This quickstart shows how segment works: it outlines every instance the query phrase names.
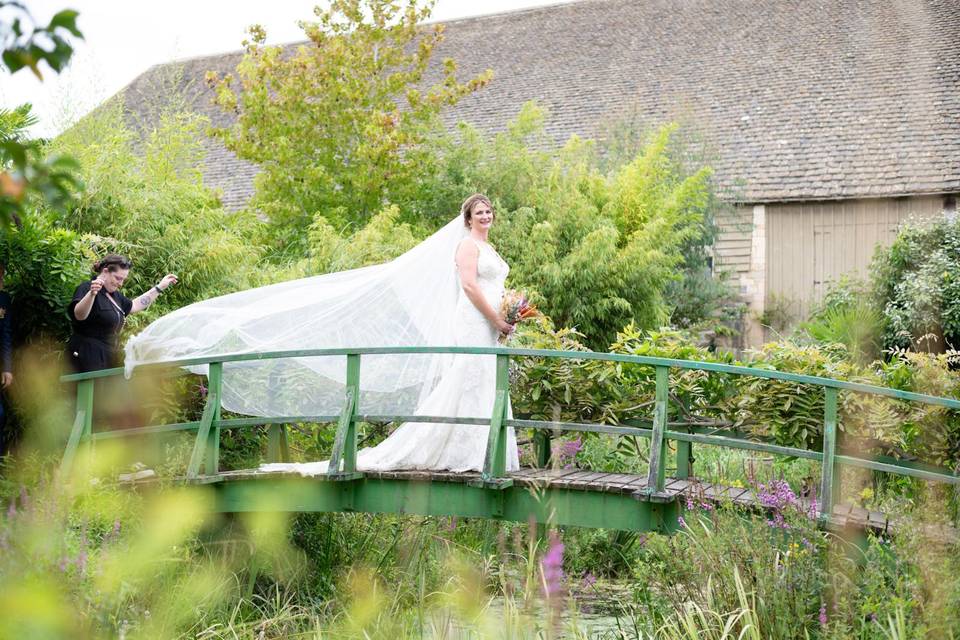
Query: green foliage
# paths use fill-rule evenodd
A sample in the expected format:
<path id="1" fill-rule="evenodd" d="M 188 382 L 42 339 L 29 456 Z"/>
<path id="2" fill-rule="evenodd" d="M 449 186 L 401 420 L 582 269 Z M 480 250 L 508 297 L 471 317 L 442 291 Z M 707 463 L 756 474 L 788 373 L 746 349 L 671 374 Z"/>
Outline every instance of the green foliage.
<path id="1" fill-rule="evenodd" d="M 524 106 L 516 121 L 504 132 L 487 141 L 469 126 L 461 125 L 459 143 L 447 157 L 448 169 L 440 175 L 460 180 L 464 192 L 482 187 L 496 201 L 499 217 L 492 234 L 498 249 L 511 266 L 511 285 L 527 290 L 557 325 L 575 328 L 593 349 L 610 344 L 618 329 L 631 322 L 649 330 L 667 323 L 673 310 L 664 295 L 670 284 L 688 277 L 687 266 L 701 278 L 699 264 L 686 264 L 685 255 L 693 245 L 702 245 L 709 214 L 707 204 L 711 201 L 710 170 L 704 167 L 691 174 L 683 173 L 667 152 L 675 126 L 667 126 L 655 131 L 631 162 L 607 175 L 600 173 L 593 143 L 573 137 L 555 156 L 538 150 L 546 114 L 532 103 Z"/>
<path id="2" fill-rule="evenodd" d="M 30 139 L 25 135 L 25 129 L 36 122 L 30 115 L 30 104 L 25 104 L 13 110 L 0 109 L 0 227 L 4 227 L 22 218 L 31 199 L 38 198 L 48 206 L 62 209 L 71 201 L 72 192 L 82 187 L 75 174 L 78 168 L 74 160 L 66 156 L 45 156 L 41 141 Z M 68 34 L 80 39 L 84 37 L 75 24 L 78 14 L 75 10 L 65 9 L 55 14 L 45 27 L 37 24 L 23 2 L 11 0 L 0 0 L 0 61 L 11 74 L 28 67 L 39 80 L 43 80 L 40 64 L 44 62 L 58 74 L 65 67 L 74 50 L 66 38 Z"/>
<path id="3" fill-rule="evenodd" d="M 818 638 L 853 638 L 876 640 L 889 638 L 889 619 L 901 628 L 900 638 L 947 638 L 958 623 L 957 595 L 955 577 L 948 574 L 957 565 L 950 549 L 930 544 L 916 529 L 892 541 L 870 537 L 861 551 L 816 530 L 815 522 L 789 509 L 784 512 L 787 528 L 771 527 L 764 517 L 744 516 L 724 507 L 714 512 L 695 509 L 685 514 L 686 525 L 683 534 L 669 538 L 649 537 L 634 565 L 634 596 L 649 621 L 651 638 L 754 637 L 769 639 Z M 729 635 L 720 635 L 729 622 Z"/>
<path id="4" fill-rule="evenodd" d="M 69 322 L 64 309 L 75 288 L 89 274 L 89 264 L 84 255 L 84 243 L 76 232 L 58 227 L 42 217 L 30 216 L 23 218 L 19 227 L 12 227 L 0 232 L 0 264 L 8 265 L 5 287 L 10 293 L 14 302 L 15 339 L 18 344 L 27 339 L 32 341 L 40 338 L 66 336 L 69 332 Z"/>
<path id="5" fill-rule="evenodd" d="M 7 227 L 11 222 L 19 224 L 36 201 L 46 206 L 62 211 L 72 203 L 74 192 L 82 188 L 82 183 L 77 176 L 78 166 L 75 160 L 68 156 L 54 153 L 48 154 L 43 142 L 27 137 L 26 129 L 37 122 L 31 113 L 31 105 L 25 104 L 12 110 L 0 109 L 0 229 Z"/>
<path id="6" fill-rule="evenodd" d="M 309 230 L 309 266 L 312 273 L 325 273 L 342 271 L 385 262 L 397 257 L 418 244 L 420 240 L 415 235 L 410 225 L 399 222 L 400 210 L 396 205 L 390 205 L 374 215 L 369 223 L 348 237 L 340 236 L 324 216 L 317 215 Z"/>
<path id="7" fill-rule="evenodd" d="M 822 388 L 779 380 L 675 369 L 670 376 L 669 421 L 733 431 L 786 446 L 818 450 L 822 448 L 824 405 Z M 644 332 L 632 325 L 625 328 L 610 346 L 610 352 L 678 359 L 740 364 L 755 368 L 847 380 L 948 397 L 960 397 L 960 379 L 954 371 L 957 353 L 935 355 L 896 351 L 889 361 L 857 366 L 842 345 L 820 346 L 783 342 L 766 344 L 739 363 L 728 353 L 716 353 L 693 345 L 689 337 L 677 331 Z M 522 358 L 515 372 L 514 412 L 544 420 L 614 423 L 650 421 L 655 388 L 653 367 L 594 361 L 580 362 L 560 359 Z M 877 453 L 899 457 L 913 457 L 952 469 L 960 463 L 960 421 L 954 412 L 933 406 L 858 393 L 840 392 L 838 427 L 843 435 L 841 444 L 862 454 Z M 546 320 L 537 325 L 521 326 L 517 346 L 575 351 L 586 349 L 575 332 L 567 329 L 556 331 Z"/>
<path id="8" fill-rule="evenodd" d="M 808 321 L 800 325 L 800 329 L 814 341 L 823 345 L 840 344 L 844 346 L 850 356 L 857 364 L 864 365 L 874 361 L 880 356 L 882 339 L 883 317 L 871 301 L 865 283 L 842 279 L 830 287 L 821 304 L 814 311 Z"/>
<path id="9" fill-rule="evenodd" d="M 201 154 L 198 140 L 206 122 L 199 116 L 181 112 L 163 112 L 156 130 L 149 132 L 140 152 L 136 150 L 134 134 L 124 124 L 121 100 L 116 100 L 100 108 L 58 138 L 53 146 L 78 158 L 83 166 L 83 175 L 88 187 L 69 217 L 59 217 L 50 211 L 46 215 L 59 226 L 85 235 L 89 257 L 112 251 L 129 255 L 135 264 L 123 288 L 130 298 L 147 290 L 167 272 L 176 273 L 181 281 L 148 310 L 131 318 L 127 328 L 134 332 L 159 315 L 187 304 L 247 287 L 260 258 L 260 249 L 248 241 L 257 223 L 245 213 L 227 213 L 209 190 L 204 187 L 197 167 Z"/>
<path id="10" fill-rule="evenodd" d="M 298 246 L 317 213 L 334 223 L 364 222 L 386 202 L 404 204 L 417 200 L 412 190 L 434 161 L 434 149 L 424 143 L 440 130 L 439 115 L 442 108 L 481 88 L 493 75 L 488 71 L 462 84 L 455 78 L 456 64 L 444 59 L 441 79 L 425 88 L 422 81 L 436 47 L 442 40 L 442 25 L 426 29 L 420 26 L 431 10 L 411 1 L 405 8 L 385 0 L 334 0 L 328 9 L 317 10 L 318 21 L 301 24 L 311 45 L 300 46 L 292 56 L 281 55 L 281 47 L 266 46 L 263 28 L 252 27 L 245 57 L 237 69 L 238 87 L 233 76 L 207 78 L 217 92 L 219 106 L 238 115 L 235 126 L 213 131 L 238 156 L 262 166 L 252 207 L 263 212 L 271 222 L 269 238 L 276 247 Z"/>
<path id="11" fill-rule="evenodd" d="M 960 220 L 937 219 L 929 222 L 905 224 L 890 248 L 878 250 L 871 268 L 875 299 L 882 309 L 885 321 L 883 339 L 885 348 L 903 347 L 919 347 L 935 351 L 942 350 L 944 344 L 951 346 L 960 345 Z"/>
<path id="12" fill-rule="evenodd" d="M 9 0 L 1 0 L 0 5 L 0 56 L 4 65 L 11 74 L 27 67 L 42 82 L 43 77 L 39 64 L 45 61 L 57 74 L 64 69 L 72 56 L 73 49 L 66 38 L 68 34 L 83 40 L 83 35 L 76 26 L 78 12 L 68 9 L 62 10 L 55 14 L 46 26 L 42 26 L 37 23 L 22 2 Z"/>

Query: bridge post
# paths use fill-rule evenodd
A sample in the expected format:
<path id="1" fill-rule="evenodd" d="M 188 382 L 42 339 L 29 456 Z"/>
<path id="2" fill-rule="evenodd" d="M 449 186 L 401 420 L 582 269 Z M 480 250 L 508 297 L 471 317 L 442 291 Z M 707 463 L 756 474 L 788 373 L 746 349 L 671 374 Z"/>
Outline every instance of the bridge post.
<path id="1" fill-rule="evenodd" d="M 214 423 L 214 416 L 220 416 L 221 377 L 222 363 L 210 362 L 208 373 L 208 390 L 206 402 L 197 433 L 195 444 L 186 471 L 186 478 L 191 481 L 198 478 L 201 465 L 203 465 L 206 473 L 216 474 L 218 470 L 212 466 L 218 462 L 219 424 L 216 429 L 211 429 Z M 211 444 L 213 439 L 213 446 L 217 448 L 217 452 L 211 454 L 207 449 Z"/>
<path id="2" fill-rule="evenodd" d="M 94 389 L 94 379 L 78 381 L 77 390 L 76 415 L 69 437 L 66 450 L 60 466 L 61 476 L 65 476 L 70 472 L 74 458 L 81 442 L 85 440 L 88 444 L 91 442 Z"/>
<path id="3" fill-rule="evenodd" d="M 669 366 L 658 365 L 655 368 L 656 374 L 655 407 L 649 457 L 649 465 L 646 489 L 648 493 L 656 493 L 663 492 L 665 487 L 666 451 L 665 433 L 667 418 L 667 408 L 669 393 Z"/>
<path id="4" fill-rule="evenodd" d="M 208 398 L 213 398 L 213 411 L 212 422 L 206 446 L 205 475 L 216 475 L 219 471 L 219 454 L 221 407 L 222 389 L 222 363 L 211 363 L 209 367 L 208 380 Z"/>
<path id="5" fill-rule="evenodd" d="M 357 407 L 359 402 L 360 368 L 360 354 L 347 354 L 347 361 L 345 403 L 339 421 L 327 474 L 329 478 L 343 480 L 352 479 L 362 476 L 356 470 L 357 440 L 356 424 L 357 420 Z"/>
<path id="6" fill-rule="evenodd" d="M 694 460 L 692 453 L 692 443 L 685 441 L 676 441 L 676 477 L 679 479 L 689 479 L 692 474 L 692 468 Z M 689 433 L 690 428 L 679 428 L 679 430 Z"/>
<path id="7" fill-rule="evenodd" d="M 486 453 L 482 475 L 482 483 L 493 483 L 503 487 L 509 486 L 509 482 L 504 481 L 506 470 L 506 458 L 507 428 L 505 422 L 509 409 L 509 356 L 505 354 L 498 354 L 496 364 L 496 393 L 494 407 L 492 412 Z"/>
<path id="8" fill-rule="evenodd" d="M 267 456 L 268 462 L 289 462 L 289 449 L 286 425 L 282 424 L 271 424 L 268 428 L 268 439 Z"/>
<path id="9" fill-rule="evenodd" d="M 538 429 L 534 434 L 533 438 L 536 453 L 537 465 L 540 469 L 549 467 L 551 459 L 551 433 L 542 429 Z"/>
<path id="10" fill-rule="evenodd" d="M 838 390 L 833 387 L 824 387 L 824 421 L 822 470 L 820 496 L 819 518 L 822 523 L 827 523 L 833 511 L 839 489 L 837 480 L 839 467 L 835 459 L 837 431 L 837 420 Z"/>

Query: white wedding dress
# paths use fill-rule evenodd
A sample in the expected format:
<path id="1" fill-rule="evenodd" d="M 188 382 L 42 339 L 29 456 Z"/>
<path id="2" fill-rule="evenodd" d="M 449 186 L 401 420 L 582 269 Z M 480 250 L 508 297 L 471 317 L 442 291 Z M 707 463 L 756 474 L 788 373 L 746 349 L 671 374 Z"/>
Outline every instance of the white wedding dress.
<path id="1" fill-rule="evenodd" d="M 320 349 L 427 346 L 497 346 L 498 333 L 462 292 L 454 260 L 459 243 L 472 241 L 458 215 L 429 238 L 393 261 L 364 268 L 279 283 L 198 302 L 161 317 L 127 342 L 125 363 L 128 373 L 143 365 L 174 360 L 204 358 L 215 362 L 220 355 Z M 359 413 L 367 415 L 414 415 L 490 419 L 495 399 L 495 355 L 406 354 L 368 354 L 361 357 Z M 342 356 L 295 356 L 226 362 L 222 366 L 221 406 L 227 411 L 252 416 L 290 416 L 293 422 L 327 421 L 339 413 L 344 403 L 346 358 Z M 418 469 L 461 471 L 482 471 L 489 431 L 485 426 L 426 423 L 404 423 L 379 445 L 358 451 L 357 467 L 361 470 Z M 478 285 L 494 310 L 500 307 L 509 267 L 490 245 L 478 241 Z M 266 464 L 262 469 L 314 475 L 327 472 L 327 461 L 318 462 Z M 506 468 L 512 470 L 519 468 L 514 429 L 509 429 Z M 207 375 L 207 365 L 188 366 L 195 373 Z"/>
<path id="2" fill-rule="evenodd" d="M 357 454 L 357 469 L 361 471 L 406 470 L 447 470 L 455 472 L 481 471 L 484 463 L 489 430 L 485 426 L 411 422 L 403 424 L 377 446 L 359 450 Z M 456 355 L 435 388 L 418 407 L 415 415 L 490 419 L 495 399 L 496 358 L 488 355 Z M 499 333 L 460 290 L 455 314 L 455 346 L 497 346 Z M 509 266 L 489 244 L 475 241 L 468 236 L 465 242 L 475 242 L 479 249 L 477 281 L 485 298 L 494 309 L 499 309 Z M 302 475 L 317 475 L 327 473 L 328 461 L 307 463 L 272 463 L 261 465 L 261 471 L 296 471 Z M 514 429 L 510 428 L 508 432 L 506 470 L 515 470 L 520 467 Z"/>

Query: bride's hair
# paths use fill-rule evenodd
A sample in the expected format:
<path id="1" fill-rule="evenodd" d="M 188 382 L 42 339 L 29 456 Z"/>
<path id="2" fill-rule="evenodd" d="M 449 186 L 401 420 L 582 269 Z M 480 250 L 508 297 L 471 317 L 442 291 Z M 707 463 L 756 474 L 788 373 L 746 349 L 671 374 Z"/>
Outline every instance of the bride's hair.
<path id="1" fill-rule="evenodd" d="M 493 209 L 490 199 L 482 194 L 478 193 L 470 196 L 464 201 L 461 207 L 461 213 L 465 227 L 469 228 L 471 220 L 473 207 L 479 202 L 481 202 L 485 204 L 493 210 Z M 494 211 L 494 219 L 496 217 Z"/>

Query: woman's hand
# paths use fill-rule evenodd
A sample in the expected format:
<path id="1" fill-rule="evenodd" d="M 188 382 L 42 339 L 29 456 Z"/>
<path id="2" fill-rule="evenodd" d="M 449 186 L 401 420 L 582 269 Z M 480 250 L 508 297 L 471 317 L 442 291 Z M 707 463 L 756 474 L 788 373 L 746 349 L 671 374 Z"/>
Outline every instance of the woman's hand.
<path id="1" fill-rule="evenodd" d="M 103 287 L 103 281 L 98 277 L 91 281 L 89 292 L 95 297 Z"/>
<path id="2" fill-rule="evenodd" d="M 161 291 L 165 290 L 169 287 L 178 283 L 178 279 L 176 275 L 172 274 L 168 274 L 163 277 L 157 286 Z"/>
<path id="3" fill-rule="evenodd" d="M 498 319 L 497 327 L 500 333 L 504 335 L 509 335 L 513 333 L 516 329 L 515 325 L 507 322 L 502 318 Z"/>

